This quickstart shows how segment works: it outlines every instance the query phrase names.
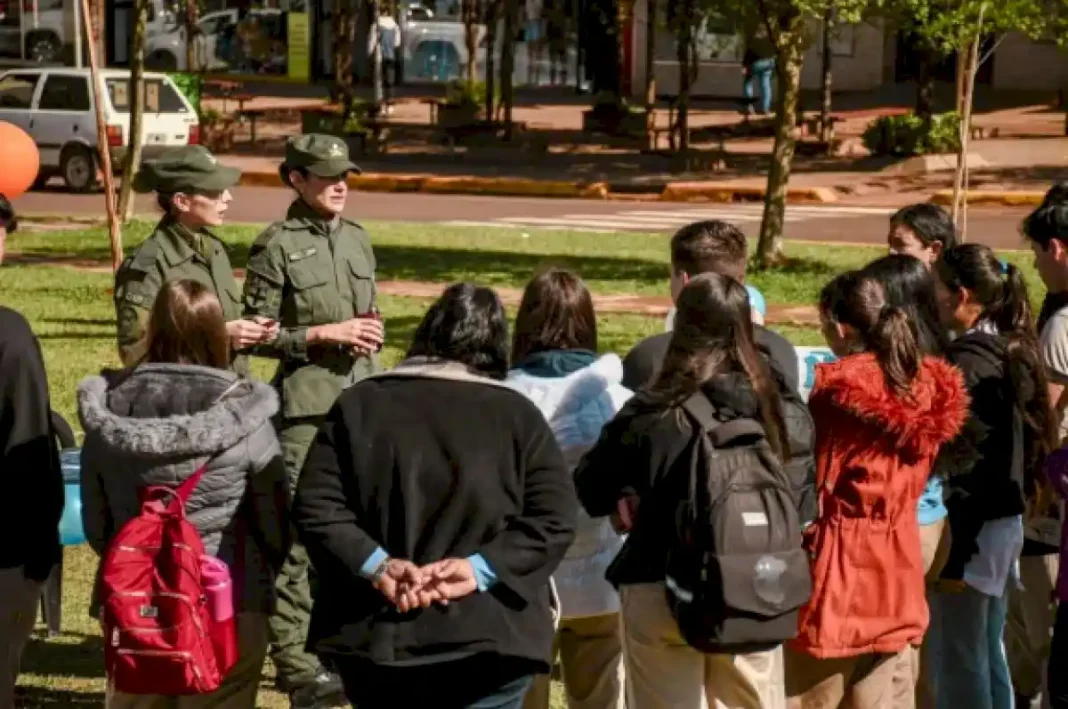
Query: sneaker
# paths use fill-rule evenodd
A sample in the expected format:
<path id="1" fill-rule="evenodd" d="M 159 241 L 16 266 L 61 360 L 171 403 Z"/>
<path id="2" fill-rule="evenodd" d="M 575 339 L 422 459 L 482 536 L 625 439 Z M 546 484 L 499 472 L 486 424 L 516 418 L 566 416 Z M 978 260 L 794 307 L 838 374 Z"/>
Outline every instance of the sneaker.
<path id="1" fill-rule="evenodd" d="M 294 688 L 290 691 L 290 697 L 291 709 L 326 709 L 349 706 L 340 677 L 324 668 L 320 668 L 319 672 L 311 682 Z"/>

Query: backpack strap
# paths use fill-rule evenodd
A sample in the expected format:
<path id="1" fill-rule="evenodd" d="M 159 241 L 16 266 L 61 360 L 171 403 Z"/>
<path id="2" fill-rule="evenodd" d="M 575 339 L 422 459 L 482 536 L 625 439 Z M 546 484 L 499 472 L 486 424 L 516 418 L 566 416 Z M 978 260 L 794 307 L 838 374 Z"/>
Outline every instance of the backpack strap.
<path id="1" fill-rule="evenodd" d="M 180 484 L 173 492 L 183 507 L 187 502 L 203 477 L 210 463 L 217 456 L 213 455 L 203 464 L 189 477 Z"/>
<path id="2" fill-rule="evenodd" d="M 749 437 L 766 437 L 766 431 L 760 422 L 750 418 L 738 418 L 723 422 L 716 418 L 717 409 L 703 392 L 697 392 L 683 403 L 682 407 L 696 422 L 700 427 L 702 432 L 708 436 L 714 448 L 721 448 L 735 439 Z"/>

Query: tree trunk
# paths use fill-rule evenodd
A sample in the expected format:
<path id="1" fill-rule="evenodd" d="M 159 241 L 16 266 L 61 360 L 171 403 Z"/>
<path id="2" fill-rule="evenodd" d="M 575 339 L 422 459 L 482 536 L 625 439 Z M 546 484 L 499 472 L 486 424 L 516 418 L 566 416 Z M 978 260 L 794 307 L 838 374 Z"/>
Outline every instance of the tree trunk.
<path id="1" fill-rule="evenodd" d="M 201 71 L 206 67 L 198 66 L 196 52 L 196 40 L 198 35 L 197 14 L 197 0 L 186 0 L 185 24 L 186 28 L 186 70 L 191 73 Z"/>
<path id="2" fill-rule="evenodd" d="M 342 105 L 346 120 L 351 112 L 354 95 L 354 47 L 356 32 L 356 13 L 353 6 L 353 0 L 335 0 L 335 15 L 333 43 L 334 47 L 334 82 L 336 98 Z"/>
<path id="3" fill-rule="evenodd" d="M 657 0 L 647 0 L 647 8 L 645 54 L 646 65 L 645 86 L 645 106 L 647 114 L 647 138 L 649 151 L 654 151 L 658 148 L 655 129 L 656 125 L 656 116 L 655 111 L 656 99 L 655 63 L 656 41 L 657 15 L 658 4 Z"/>
<path id="4" fill-rule="evenodd" d="M 787 190 L 795 151 L 796 131 L 796 118 L 800 88 L 800 79 L 802 59 L 802 21 L 796 20 L 789 28 L 780 30 L 777 63 L 777 98 L 776 125 L 773 152 L 768 174 L 764 209 L 757 249 L 757 260 L 760 267 L 767 268 L 780 264 L 783 259 L 783 231 Z"/>
<path id="5" fill-rule="evenodd" d="M 98 41 L 102 34 L 102 24 L 97 24 L 98 16 L 91 13 L 89 0 L 80 0 L 83 17 L 86 18 L 88 33 L 90 40 L 88 53 L 98 144 L 101 148 L 99 154 L 104 184 L 105 206 L 109 229 L 109 238 L 113 271 L 117 271 L 123 260 L 123 252 L 120 225 L 116 211 L 114 183 L 110 152 L 107 148 L 107 133 L 103 107 L 104 93 L 100 73 L 99 48 Z"/>
<path id="6" fill-rule="evenodd" d="M 129 42 L 130 79 L 131 101 L 129 131 L 129 147 L 123 163 L 123 177 L 119 194 L 118 215 L 124 224 L 132 218 L 134 202 L 131 198 L 133 179 L 140 166 L 143 142 L 143 119 L 145 107 L 145 88 L 144 81 L 146 26 L 150 0 L 135 0 L 133 24 Z"/>
<path id="7" fill-rule="evenodd" d="M 824 15 L 823 24 L 822 70 L 821 92 L 820 141 L 829 147 L 833 137 L 833 124 L 831 120 L 833 98 L 832 93 L 832 71 L 833 55 L 831 45 L 834 23 L 834 9 L 829 5 Z"/>
<path id="8" fill-rule="evenodd" d="M 467 55 L 465 65 L 465 78 L 468 84 L 473 84 L 476 79 L 477 39 L 477 30 L 479 15 L 479 2 L 475 0 L 463 0 L 462 9 L 462 16 L 464 27 L 464 42 Z"/>
<path id="9" fill-rule="evenodd" d="M 500 9 L 501 0 L 489 0 L 486 12 L 486 40 L 487 50 L 485 76 L 486 92 L 486 108 L 485 115 L 487 120 L 493 121 L 494 117 L 496 86 L 496 60 L 497 26 L 501 14 Z"/>
<path id="10" fill-rule="evenodd" d="M 933 111 L 935 80 L 934 71 L 935 53 L 928 48 L 918 52 L 919 62 L 917 81 L 917 90 L 915 112 L 918 117 L 928 119 L 932 117 Z"/>
<path id="11" fill-rule="evenodd" d="M 688 153 L 690 146 L 689 116 L 690 90 L 692 82 L 691 69 L 691 50 L 693 29 L 691 21 L 693 5 L 692 0 L 683 0 L 683 6 L 675 18 L 677 59 L 679 67 L 679 87 L 676 105 L 676 125 L 678 137 L 677 143 L 679 152 L 684 155 Z"/>
<path id="12" fill-rule="evenodd" d="M 503 119 L 507 135 L 511 136 L 514 102 L 514 93 L 513 80 L 515 61 L 515 49 L 519 6 L 517 0 L 504 0 L 504 22 L 501 58 L 501 97 L 504 113 Z"/>
<path id="13" fill-rule="evenodd" d="M 970 126 L 974 96 L 974 86 L 978 68 L 983 22 L 986 7 L 985 2 L 980 8 L 974 38 L 961 65 L 957 82 L 960 89 L 957 100 L 960 107 L 960 146 L 958 150 L 954 182 L 952 218 L 959 230 L 961 243 L 967 239 L 967 207 L 966 198 L 968 186 L 967 155 L 970 138 Z"/>

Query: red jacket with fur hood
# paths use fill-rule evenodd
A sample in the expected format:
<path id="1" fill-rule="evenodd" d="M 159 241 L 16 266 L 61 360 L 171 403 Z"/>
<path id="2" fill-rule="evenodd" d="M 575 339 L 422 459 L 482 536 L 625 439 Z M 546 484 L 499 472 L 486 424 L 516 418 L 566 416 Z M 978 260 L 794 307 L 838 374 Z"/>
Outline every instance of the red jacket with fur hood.
<path id="1" fill-rule="evenodd" d="M 949 364 L 932 356 L 924 359 L 909 397 L 899 397 L 889 388 L 874 356 L 866 352 L 818 367 L 809 404 L 816 428 L 817 494 L 821 511 L 806 533 L 806 543 L 813 558 L 813 595 L 801 611 L 795 648 L 818 658 L 848 657 L 871 653 L 894 653 L 921 642 L 929 621 L 917 519 L 917 505 L 940 447 L 956 435 L 968 415 L 968 397 L 961 373 Z"/>

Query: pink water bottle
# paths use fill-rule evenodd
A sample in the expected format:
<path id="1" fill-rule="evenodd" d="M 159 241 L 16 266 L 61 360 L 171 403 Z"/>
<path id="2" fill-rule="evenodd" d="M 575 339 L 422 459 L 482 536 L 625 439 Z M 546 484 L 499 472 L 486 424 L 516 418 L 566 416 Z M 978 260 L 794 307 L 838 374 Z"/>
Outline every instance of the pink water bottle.
<path id="1" fill-rule="evenodd" d="M 205 592 L 209 614 L 213 621 L 218 623 L 227 621 L 234 617 L 233 588 L 232 579 L 228 565 L 220 559 L 206 555 L 201 557 L 201 572 L 202 584 Z"/>

